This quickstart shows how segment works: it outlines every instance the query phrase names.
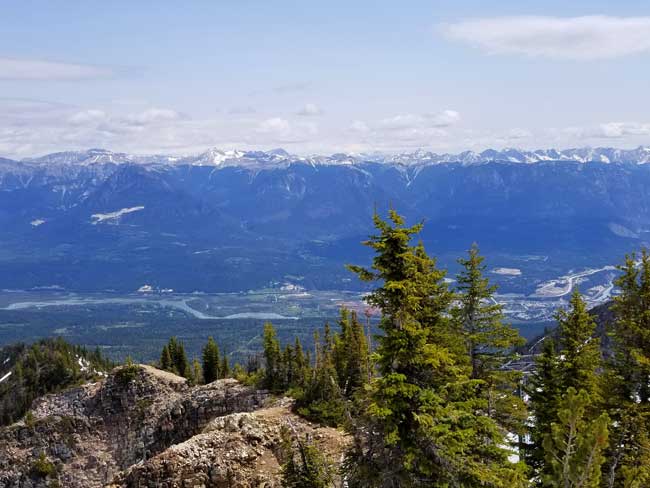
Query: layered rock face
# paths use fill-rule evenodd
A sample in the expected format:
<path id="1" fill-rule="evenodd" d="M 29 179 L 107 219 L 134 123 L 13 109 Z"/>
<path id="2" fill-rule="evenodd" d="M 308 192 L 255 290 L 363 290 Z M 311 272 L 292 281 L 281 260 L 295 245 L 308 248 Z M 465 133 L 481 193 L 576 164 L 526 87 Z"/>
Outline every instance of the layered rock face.
<path id="1" fill-rule="evenodd" d="M 287 423 L 297 433 L 310 435 L 333 460 L 338 460 L 345 441 L 339 431 L 314 426 L 291 414 L 288 401 L 273 401 L 266 394 L 244 386 L 231 379 L 218 381 L 204 386 L 189 387 L 183 378 L 146 366 L 139 366 L 117 371 L 101 382 L 89 384 L 37 400 L 24 420 L 0 430 L 0 488 L 20 488 L 53 486 L 82 487 L 273 487 L 280 486 L 280 432 Z"/>

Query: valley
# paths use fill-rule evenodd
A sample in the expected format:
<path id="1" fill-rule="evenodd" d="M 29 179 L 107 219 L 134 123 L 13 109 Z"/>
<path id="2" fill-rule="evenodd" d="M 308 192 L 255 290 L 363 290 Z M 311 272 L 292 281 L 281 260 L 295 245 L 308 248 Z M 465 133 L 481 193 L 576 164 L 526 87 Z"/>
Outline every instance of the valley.
<path id="1" fill-rule="evenodd" d="M 263 322 L 272 321 L 282 337 L 290 338 L 297 334 L 305 343 L 310 343 L 312 333 L 326 322 L 336 323 L 340 306 L 357 311 L 365 321 L 366 311 L 373 327 L 378 317 L 364 302 L 364 290 L 308 290 L 296 283 L 284 282 L 262 289 L 233 293 L 176 293 L 143 285 L 141 291 L 125 294 L 113 292 L 83 293 L 58 290 L 0 291 L 0 343 L 34 340 L 52 335 L 61 335 L 71 342 L 85 345 L 90 348 L 98 346 L 110 357 L 122 361 L 128 354 L 142 361 L 156 360 L 162 346 L 169 336 L 175 335 L 184 340 L 191 355 L 197 355 L 207 336 L 211 335 L 225 346 L 232 360 L 242 361 L 259 350 Z M 489 271 L 489 278 L 498 283 L 504 291 L 495 295 L 495 301 L 503 306 L 506 317 L 528 339 L 535 337 L 554 324 L 554 314 L 559 309 L 567 306 L 569 294 L 574 286 L 579 286 L 589 306 L 594 307 L 609 300 L 614 289 L 613 280 L 617 274 L 614 266 L 607 265 L 600 268 L 575 271 L 536 283 L 531 294 L 522 290 L 532 287 L 516 281 L 526 282 L 526 272 L 503 275 L 498 267 Z M 448 279 L 452 289 L 455 281 Z"/>

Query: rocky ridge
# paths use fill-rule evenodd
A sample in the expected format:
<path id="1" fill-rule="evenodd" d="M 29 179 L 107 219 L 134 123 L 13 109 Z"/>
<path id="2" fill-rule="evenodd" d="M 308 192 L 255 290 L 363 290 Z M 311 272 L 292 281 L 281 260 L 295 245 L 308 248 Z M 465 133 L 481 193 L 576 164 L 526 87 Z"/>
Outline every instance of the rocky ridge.
<path id="1" fill-rule="evenodd" d="M 340 432 L 311 424 L 290 413 L 290 400 L 274 400 L 267 393 L 244 386 L 232 379 L 222 380 L 203 386 L 188 386 L 184 379 L 148 366 L 127 366 L 115 371 L 106 379 L 38 399 L 23 420 L 0 430 L 0 488 L 19 488 L 61 486 L 74 488 L 111 487 L 280 487 L 280 447 L 282 426 L 290 425 L 298 434 L 310 436 L 337 462 L 346 441 Z"/>

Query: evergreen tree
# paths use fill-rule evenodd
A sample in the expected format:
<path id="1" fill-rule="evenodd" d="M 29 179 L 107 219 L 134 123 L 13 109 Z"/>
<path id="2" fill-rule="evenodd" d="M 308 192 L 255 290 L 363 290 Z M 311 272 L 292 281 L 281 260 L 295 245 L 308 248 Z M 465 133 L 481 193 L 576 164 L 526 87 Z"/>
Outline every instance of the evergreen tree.
<path id="1" fill-rule="evenodd" d="M 375 215 L 374 220 L 378 233 L 365 243 L 376 251 L 371 270 L 356 265 L 348 267 L 364 281 L 381 283 L 368 297 L 368 303 L 382 311 L 376 358 L 380 376 L 371 382 L 364 412 L 355 428 L 355 446 L 346 461 L 347 480 L 351 487 L 374 487 L 523 486 L 525 478 L 521 464 L 513 464 L 508 461 L 508 450 L 501 447 L 505 442 L 502 433 L 494 421 L 479 412 L 485 408 L 485 401 L 476 394 L 481 380 L 470 380 L 466 349 L 448 318 L 452 296 L 443 280 L 444 272 L 438 270 L 421 243 L 414 247 L 409 244 L 423 226 L 406 227 L 401 216 L 391 210 L 389 223 Z"/>
<path id="2" fill-rule="evenodd" d="M 287 343 L 282 354 L 281 365 L 281 376 L 284 388 L 289 388 L 293 386 L 295 379 L 295 374 L 294 367 L 295 365 L 293 347 Z"/>
<path id="3" fill-rule="evenodd" d="M 612 421 L 610 436 L 611 441 L 603 477 L 608 488 L 620 487 L 645 486 L 650 483 L 650 356 L 650 255 L 644 249 L 638 261 L 635 254 L 627 256 L 623 265 L 619 266 L 622 275 L 615 281 L 621 292 L 614 300 L 613 310 L 615 319 L 610 330 L 613 343 L 613 353 L 606 363 L 605 384 L 603 391 L 604 402 Z"/>
<path id="4" fill-rule="evenodd" d="M 198 359 L 194 358 L 192 364 L 192 373 L 193 383 L 196 385 L 201 384 L 205 381 L 203 381 L 202 368 L 201 364 Z"/>
<path id="5" fill-rule="evenodd" d="M 303 387 L 308 376 L 309 362 L 305 354 L 301 343 L 298 337 L 295 338 L 293 352 L 294 350 L 293 361 L 293 370 L 295 375 L 294 386 L 299 387 Z"/>
<path id="6" fill-rule="evenodd" d="M 283 390 L 282 367 L 282 356 L 280 346 L 275 329 L 271 323 L 265 323 L 264 328 L 263 341 L 265 365 L 264 383 L 264 387 L 275 392 Z"/>
<path id="7" fill-rule="evenodd" d="M 536 468 L 538 473 L 548 474 L 551 467 L 548 463 L 543 464 L 544 440 L 551 432 L 553 425 L 559 421 L 560 405 L 561 396 L 571 388 L 584 393 L 590 398 L 586 407 L 585 421 L 590 422 L 595 419 L 601 399 L 599 372 L 601 368 L 600 341 L 594 337 L 595 329 L 595 322 L 586 309 L 586 304 L 577 290 L 573 292 L 568 310 L 560 310 L 556 316 L 558 325 L 556 338 L 546 337 L 543 351 L 537 361 L 537 370 L 533 376 L 528 390 L 530 395 L 530 408 L 535 420 L 531 433 L 532 444 L 529 449 L 531 465 Z"/>
<path id="8" fill-rule="evenodd" d="M 333 343 L 336 338 L 332 338 L 327 324 L 326 323 L 322 340 L 316 331 L 314 335 L 317 354 L 317 362 L 312 371 L 311 377 L 306 382 L 304 392 L 296 401 L 296 408 L 299 413 L 310 420 L 332 426 L 340 425 L 344 419 L 346 408 L 343 396 L 338 384 L 337 375 L 334 360 L 334 354 Z"/>
<path id="9" fill-rule="evenodd" d="M 486 380 L 498 370 L 511 356 L 510 352 L 515 347 L 524 343 L 517 330 L 504 322 L 503 307 L 493 299 L 497 289 L 496 285 L 490 285 L 488 278 L 484 276 L 486 267 L 483 263 L 485 258 L 479 254 L 478 246 L 474 243 L 468 253 L 468 258 L 457 260 L 463 268 L 456 278 L 457 282 L 459 306 L 454 308 L 454 314 L 465 340 L 471 364 L 471 378 Z"/>
<path id="10" fill-rule="evenodd" d="M 172 362 L 168 347 L 169 346 L 165 345 L 162 350 L 160 360 L 160 368 L 163 370 L 170 371 L 172 367 Z"/>
<path id="11" fill-rule="evenodd" d="M 550 433 L 552 424 L 557 421 L 557 413 L 559 400 L 562 394 L 560 378 L 561 374 L 554 339 L 550 336 L 546 336 L 543 340 L 542 351 L 536 359 L 536 367 L 526 386 L 526 390 L 529 396 L 528 407 L 533 416 L 533 420 L 530 430 L 531 443 L 526 446 L 525 455 L 527 464 L 532 467 L 534 472 L 541 472 L 544 468 L 544 450 L 542 446 L 544 438 Z"/>
<path id="12" fill-rule="evenodd" d="M 222 358 L 222 360 L 220 370 L 220 374 L 221 378 L 229 378 L 230 376 L 230 366 L 228 358 L 226 354 L 224 354 Z"/>
<path id="13" fill-rule="evenodd" d="M 603 453 L 608 444 L 608 425 L 610 421 L 606 413 L 593 420 L 588 420 L 589 416 L 586 412 L 592 407 L 590 395 L 583 389 L 578 394 L 574 388 L 570 386 L 560 403 L 557 414 L 558 422 L 552 424 L 550 433 L 546 435 L 543 444 L 548 474 L 543 475 L 543 485 L 550 488 L 560 487 L 565 488 L 596 488 L 600 486 L 601 469 L 604 459 Z"/>
<path id="14" fill-rule="evenodd" d="M 174 347 L 168 346 L 170 350 L 172 357 L 172 361 L 174 366 L 174 370 L 177 371 L 180 376 L 187 378 L 189 378 L 191 374 L 191 369 L 187 357 L 184 346 L 182 342 L 172 338 L 174 341 Z"/>
<path id="15" fill-rule="evenodd" d="M 503 308 L 494 298 L 497 289 L 496 285 L 491 285 L 485 274 L 484 257 L 480 255 L 477 244 L 473 244 L 468 253 L 467 259 L 458 259 L 463 270 L 456 276 L 457 284 L 456 305 L 452 311 L 455 324 L 464 338 L 471 369 L 470 378 L 481 380 L 481 393 L 487 401 L 487 414 L 509 431 L 520 435 L 524 433 L 527 416 L 525 404 L 517 393 L 521 378 L 520 373 L 504 369 L 504 365 L 515 356 L 515 347 L 526 343 L 517 331 L 504 321 Z"/>
<path id="16" fill-rule="evenodd" d="M 284 427 L 281 433 L 282 439 L 282 454 L 285 460 L 282 466 L 282 486 L 286 488 L 327 488 L 333 486 L 334 478 L 334 471 L 332 467 L 326 460 L 316 446 L 311 443 L 306 437 L 304 441 L 298 440 L 295 444 L 288 429 Z"/>
<path id="17" fill-rule="evenodd" d="M 368 380 L 368 348 L 363 326 L 359 321 L 356 312 L 341 308 L 339 322 L 342 331 L 335 336 L 333 350 L 333 359 L 339 383 L 339 387 L 345 396 L 349 397 Z"/>
<path id="18" fill-rule="evenodd" d="M 558 325 L 558 337 L 561 359 L 560 363 L 561 377 L 560 381 L 561 388 L 565 391 L 572 386 L 577 390 L 586 390 L 593 404 L 601 402 L 599 371 L 601 366 L 600 340 L 594 336 L 596 325 L 594 320 L 587 310 L 586 304 L 577 288 L 571 296 L 569 310 L 560 310 L 556 317 Z"/>
<path id="19" fill-rule="evenodd" d="M 207 342 L 203 349 L 202 354 L 203 366 L 202 364 L 204 382 L 207 384 L 217 380 L 220 376 L 220 352 L 218 346 L 212 337 L 209 337 Z"/>

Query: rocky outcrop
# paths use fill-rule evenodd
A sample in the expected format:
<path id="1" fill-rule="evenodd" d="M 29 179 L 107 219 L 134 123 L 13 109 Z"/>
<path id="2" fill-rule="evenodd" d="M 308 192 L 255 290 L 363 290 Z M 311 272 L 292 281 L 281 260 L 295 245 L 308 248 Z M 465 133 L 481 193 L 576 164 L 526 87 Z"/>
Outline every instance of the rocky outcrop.
<path id="1" fill-rule="evenodd" d="M 290 401 L 272 400 L 266 393 L 244 386 L 232 379 L 222 380 L 203 386 L 189 386 L 184 379 L 148 366 L 128 366 L 115 371 L 104 380 L 38 399 L 23 421 L 0 429 L 0 488 L 23 488 L 53 486 L 88 488 L 104 486 L 137 487 L 216 487 L 279 487 L 280 442 L 283 425 L 288 425 L 301 435 L 308 435 L 320 443 L 333 460 L 338 460 L 345 441 L 340 432 L 315 426 L 290 413 Z"/>
<path id="2" fill-rule="evenodd" d="M 182 443 L 174 446 L 145 462 L 134 466 L 118 477 L 114 486 L 124 488 L 151 487 L 218 487 L 241 488 L 245 487 L 280 488 L 280 469 L 284 454 L 280 448 L 283 428 L 289 429 L 302 438 L 307 437 L 317 443 L 321 452 L 333 463 L 339 462 L 346 438 L 336 429 L 316 426 L 292 414 L 287 404 L 248 413 L 237 413 L 215 419 L 201 433 Z"/>

